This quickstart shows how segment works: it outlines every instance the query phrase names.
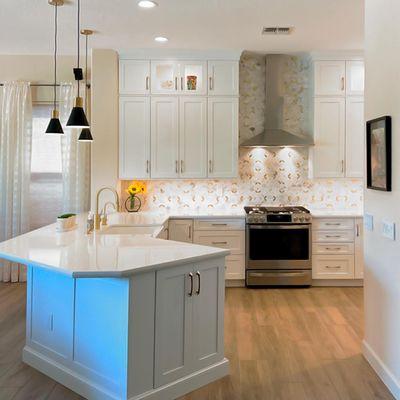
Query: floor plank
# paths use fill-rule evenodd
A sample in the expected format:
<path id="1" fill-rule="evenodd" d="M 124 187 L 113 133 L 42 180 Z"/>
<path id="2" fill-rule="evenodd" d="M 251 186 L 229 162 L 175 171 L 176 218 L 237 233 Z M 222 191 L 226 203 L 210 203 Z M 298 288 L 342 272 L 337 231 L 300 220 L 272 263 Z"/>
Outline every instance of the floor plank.
<path id="1" fill-rule="evenodd" d="M 363 288 L 262 289 L 228 288 L 226 292 L 225 319 L 225 353 L 230 362 L 230 375 L 185 396 L 179 400 L 384 400 L 394 399 L 361 354 L 361 342 L 363 335 Z M 25 334 L 25 284 L 0 284 L 0 400 L 79 400 L 83 398 L 23 363 L 21 357 Z"/>

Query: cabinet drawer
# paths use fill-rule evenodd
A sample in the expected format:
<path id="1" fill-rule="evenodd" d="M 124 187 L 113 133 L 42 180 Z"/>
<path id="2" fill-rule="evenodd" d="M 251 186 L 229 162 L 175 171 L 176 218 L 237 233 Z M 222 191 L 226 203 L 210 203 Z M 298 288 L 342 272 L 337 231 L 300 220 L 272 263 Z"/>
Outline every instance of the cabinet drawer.
<path id="1" fill-rule="evenodd" d="M 224 232 L 220 231 L 216 232 L 212 231 L 195 231 L 194 236 L 194 243 L 207 246 L 216 247 L 222 248 L 230 250 L 232 255 L 244 254 L 244 232 L 226 231 Z"/>
<path id="2" fill-rule="evenodd" d="M 328 255 L 324 256 L 317 256 L 313 257 L 313 265 L 312 269 L 313 273 L 313 279 L 354 279 L 354 256 L 350 255 L 340 257 L 335 255 Z"/>
<path id="3" fill-rule="evenodd" d="M 354 234 L 353 230 L 341 231 L 337 230 L 339 231 L 313 231 L 313 242 L 324 242 L 322 243 L 330 242 L 334 243 L 339 242 L 353 242 L 354 240 Z"/>
<path id="4" fill-rule="evenodd" d="M 313 221 L 313 229 L 316 230 L 354 230 L 354 220 L 350 218 L 327 218 L 319 219 L 315 218 Z"/>
<path id="5" fill-rule="evenodd" d="M 238 255 L 240 256 L 230 256 L 226 257 L 225 270 L 225 279 L 244 279 L 245 277 L 245 259 L 243 255 Z"/>
<path id="6" fill-rule="evenodd" d="M 244 230 L 245 224 L 245 220 L 240 218 L 235 219 L 199 219 L 194 221 L 194 230 L 213 230 L 217 231 L 236 230 Z"/>
<path id="7" fill-rule="evenodd" d="M 335 255 L 335 254 L 346 255 L 354 254 L 354 243 L 322 243 L 324 244 L 318 243 L 314 243 L 313 246 L 313 255 L 324 255 L 328 254 Z"/>

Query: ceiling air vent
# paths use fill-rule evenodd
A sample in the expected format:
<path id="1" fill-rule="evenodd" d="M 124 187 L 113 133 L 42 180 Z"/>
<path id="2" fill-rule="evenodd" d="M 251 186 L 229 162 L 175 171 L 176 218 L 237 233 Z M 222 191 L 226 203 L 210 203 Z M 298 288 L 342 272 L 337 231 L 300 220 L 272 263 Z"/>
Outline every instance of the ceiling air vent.
<path id="1" fill-rule="evenodd" d="M 271 34 L 274 35 L 287 35 L 291 33 L 292 33 L 293 29 L 292 27 L 263 27 L 262 34 L 265 35 Z"/>

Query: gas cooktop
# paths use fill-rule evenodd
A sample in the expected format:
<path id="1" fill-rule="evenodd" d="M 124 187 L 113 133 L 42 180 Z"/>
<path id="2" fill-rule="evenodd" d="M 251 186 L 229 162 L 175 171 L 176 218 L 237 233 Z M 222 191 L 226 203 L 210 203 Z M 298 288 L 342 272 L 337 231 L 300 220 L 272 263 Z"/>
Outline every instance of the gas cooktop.
<path id="1" fill-rule="evenodd" d="M 311 216 L 309 210 L 302 206 L 286 206 L 282 207 L 268 206 L 245 206 L 244 208 L 246 213 L 246 222 L 250 224 L 285 223 L 304 223 L 311 223 Z"/>

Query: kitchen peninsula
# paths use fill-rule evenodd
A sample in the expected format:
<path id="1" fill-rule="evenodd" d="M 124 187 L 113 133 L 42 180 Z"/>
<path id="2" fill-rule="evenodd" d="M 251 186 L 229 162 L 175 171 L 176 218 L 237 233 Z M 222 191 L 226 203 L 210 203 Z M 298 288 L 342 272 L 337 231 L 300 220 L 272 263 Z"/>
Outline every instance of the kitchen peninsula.
<path id="1" fill-rule="evenodd" d="M 228 374 L 229 362 L 224 356 L 224 265 L 228 250 L 158 239 L 138 228 L 136 235 L 133 227 L 129 235 L 106 230 L 87 235 L 83 215 L 76 230 L 58 233 L 54 224 L 20 236 L 0 244 L 0 257 L 28 265 L 26 340 L 23 356 L 25 362 L 88 399 L 131 399 L 173 399 Z"/>

